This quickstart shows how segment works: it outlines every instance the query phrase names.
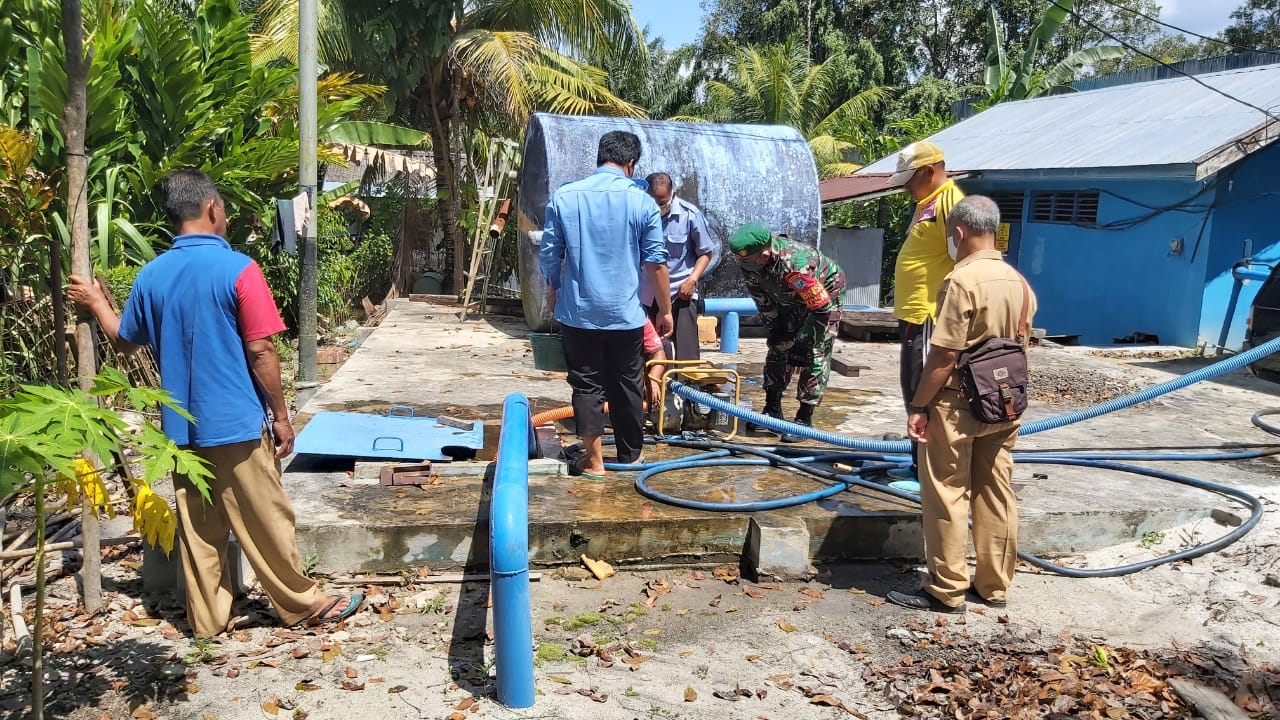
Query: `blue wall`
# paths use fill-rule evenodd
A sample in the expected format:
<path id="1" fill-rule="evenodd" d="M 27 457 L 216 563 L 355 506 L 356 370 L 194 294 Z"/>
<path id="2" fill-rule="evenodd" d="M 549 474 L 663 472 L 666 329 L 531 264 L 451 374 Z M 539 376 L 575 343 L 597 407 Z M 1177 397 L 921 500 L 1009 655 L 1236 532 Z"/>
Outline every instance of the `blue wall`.
<path id="1" fill-rule="evenodd" d="M 1152 213 L 1151 207 L 1161 207 L 1195 198 L 1189 202 L 1202 207 L 1213 201 L 1214 189 L 1190 178 L 1162 177 L 1153 172 L 1116 177 L 1080 176 L 1051 177 L 1047 172 L 1033 176 L 993 172 L 961 182 L 966 192 L 988 194 L 1003 191 L 1026 191 L 1026 201 L 1020 239 L 1009 248 L 1008 260 L 1022 271 L 1038 295 L 1039 309 L 1033 326 L 1046 329 L 1049 335 L 1078 335 L 1082 344 L 1104 345 L 1135 332 L 1156 334 L 1162 344 L 1193 346 L 1198 342 L 1201 322 L 1203 287 L 1210 250 L 1214 220 L 1206 209 L 1160 213 L 1147 221 L 1125 229 L 1107 229 L 1031 221 L 1031 194 L 1036 191 L 1100 190 L 1097 224 L 1101 226 L 1140 218 Z M 1171 246 L 1181 239 L 1181 252 Z"/>
<path id="2" fill-rule="evenodd" d="M 1219 173 L 1205 281 L 1205 297 L 1200 323 L 1199 340 L 1210 346 L 1239 350 L 1243 342 L 1246 320 L 1253 300 L 1261 286 L 1260 281 L 1241 286 L 1231 276 L 1232 265 L 1242 257 L 1245 239 L 1251 240 L 1254 262 L 1272 265 L 1280 260 L 1280 230 L 1275 221 L 1275 213 L 1267 210 L 1275 207 L 1280 184 L 1277 172 L 1280 168 L 1280 146 L 1273 145 L 1251 155 L 1236 165 Z"/>

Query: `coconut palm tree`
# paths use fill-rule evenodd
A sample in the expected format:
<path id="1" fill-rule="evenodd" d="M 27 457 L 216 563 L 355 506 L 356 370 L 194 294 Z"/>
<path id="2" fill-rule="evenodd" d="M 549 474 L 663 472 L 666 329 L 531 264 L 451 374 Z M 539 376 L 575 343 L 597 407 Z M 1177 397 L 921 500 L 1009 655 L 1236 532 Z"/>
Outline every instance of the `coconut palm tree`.
<path id="1" fill-rule="evenodd" d="M 866 116 L 890 97 L 890 90 L 883 87 L 870 88 L 832 108 L 835 79 L 834 67 L 824 63 L 813 63 L 804 47 L 789 42 L 782 45 L 740 48 L 730 66 L 727 79 L 708 82 L 705 119 L 716 121 L 790 125 L 802 133 L 808 140 L 820 173 L 824 177 L 851 173 L 859 166 L 846 160 L 846 155 L 854 149 L 854 143 L 841 130 L 857 126 L 855 119 Z"/>
<path id="2" fill-rule="evenodd" d="M 384 109 L 392 119 L 429 131 L 436 168 L 440 224 L 454 257 L 454 287 L 461 287 L 465 242 L 459 181 L 459 155 L 463 133 L 457 132 L 459 123 L 471 121 L 501 127 L 510 138 L 520 135 L 530 113 L 538 110 L 563 113 L 643 116 L 643 110 L 611 94 L 605 74 L 594 66 L 612 48 L 632 52 L 637 61 L 644 61 L 645 47 L 626 0 L 458 0 L 411 8 L 394 0 L 324 0 L 319 20 L 321 61 L 331 70 L 351 70 L 388 87 Z M 288 55 L 296 45 L 296 4 L 285 0 L 267 0 L 263 3 L 262 34 L 255 46 L 259 59 Z"/>

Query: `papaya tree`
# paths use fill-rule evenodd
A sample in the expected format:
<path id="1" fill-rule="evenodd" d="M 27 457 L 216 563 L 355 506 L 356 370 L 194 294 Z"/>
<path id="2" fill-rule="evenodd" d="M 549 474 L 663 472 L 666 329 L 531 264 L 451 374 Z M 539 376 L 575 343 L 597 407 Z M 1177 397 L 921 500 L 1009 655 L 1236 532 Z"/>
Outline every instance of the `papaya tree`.
<path id="1" fill-rule="evenodd" d="M 87 392 L 78 388 L 26 385 L 12 397 L 0 401 L 0 495 L 28 494 L 33 498 L 35 519 L 35 596 L 33 605 L 31 691 L 34 718 L 43 719 L 43 608 L 45 596 L 45 545 L 46 495 L 55 493 L 66 498 L 67 507 L 81 506 L 88 514 L 114 514 L 115 504 L 104 478 L 107 473 L 125 460 L 139 462 L 144 470 L 139 478 L 122 471 L 136 530 L 146 542 L 171 552 L 177 527 L 174 511 L 152 486 L 173 472 L 187 477 L 208 502 L 211 473 L 204 461 L 190 450 L 179 447 L 151 422 L 144 419 L 140 427 L 129 425 L 120 409 L 127 407 L 142 413 L 162 404 L 190 420 L 190 415 L 163 390 L 133 386 L 121 372 L 107 367 L 97 376 Z M 87 458 L 114 459 L 105 464 L 88 462 Z"/>

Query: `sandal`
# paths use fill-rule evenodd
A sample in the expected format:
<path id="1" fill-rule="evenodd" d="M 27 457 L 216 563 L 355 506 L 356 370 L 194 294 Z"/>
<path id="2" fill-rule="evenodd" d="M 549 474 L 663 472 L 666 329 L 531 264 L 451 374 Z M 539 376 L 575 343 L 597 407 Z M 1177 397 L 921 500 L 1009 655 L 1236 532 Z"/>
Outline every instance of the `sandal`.
<path id="1" fill-rule="evenodd" d="M 316 625 L 344 620 L 359 610 L 364 600 L 364 595 L 360 592 L 356 592 L 348 596 L 339 595 L 329 596 L 327 602 L 307 619 L 308 625 Z M 328 615 L 343 599 L 347 600 L 347 605 L 335 615 Z"/>
<path id="2" fill-rule="evenodd" d="M 568 471 L 571 476 L 579 476 L 587 480 L 595 482 L 603 482 L 606 478 L 603 472 L 599 473 L 589 472 L 582 467 L 586 456 L 579 456 L 571 459 L 567 462 Z"/>

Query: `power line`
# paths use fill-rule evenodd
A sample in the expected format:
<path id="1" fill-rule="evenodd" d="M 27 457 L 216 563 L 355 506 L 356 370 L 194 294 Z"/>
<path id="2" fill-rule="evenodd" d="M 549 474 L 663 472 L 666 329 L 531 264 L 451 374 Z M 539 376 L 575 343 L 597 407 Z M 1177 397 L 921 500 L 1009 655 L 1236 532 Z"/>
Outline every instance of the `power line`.
<path id="1" fill-rule="evenodd" d="M 1166 62 L 1129 43 L 1081 16 L 1078 12 L 1071 7 L 1062 5 L 1056 0 L 1049 0 L 1050 4 L 1069 13 L 1078 20 L 1107 38 L 1116 42 L 1125 48 L 1162 66 L 1174 73 L 1182 76 L 1211 91 L 1228 99 L 1257 111 L 1272 120 L 1280 122 L 1280 117 L 1261 107 L 1223 91 L 1201 80 L 1194 75 L 1181 70 Z"/>
<path id="2" fill-rule="evenodd" d="M 1103 3 L 1117 9 L 1122 10 L 1180 33 L 1225 46 L 1234 49 L 1247 52 L 1254 52 L 1272 55 L 1280 56 L 1280 52 L 1269 50 L 1251 48 L 1239 45 L 1214 37 L 1204 35 L 1171 24 L 1149 15 L 1139 10 L 1122 5 L 1112 0 L 1099 0 Z"/>

